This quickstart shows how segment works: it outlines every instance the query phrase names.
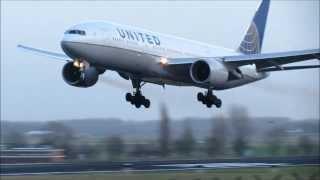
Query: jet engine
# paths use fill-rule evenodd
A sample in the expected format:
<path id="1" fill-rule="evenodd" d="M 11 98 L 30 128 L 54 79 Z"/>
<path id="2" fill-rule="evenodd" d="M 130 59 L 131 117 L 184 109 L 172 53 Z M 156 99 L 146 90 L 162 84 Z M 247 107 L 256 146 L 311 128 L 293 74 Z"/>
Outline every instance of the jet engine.
<path id="1" fill-rule="evenodd" d="M 81 87 L 89 87 L 95 85 L 98 80 L 99 75 L 99 71 L 94 67 L 86 67 L 82 68 L 75 66 L 73 62 L 69 62 L 63 66 L 62 74 L 64 81 L 68 84 L 72 86 Z"/>
<path id="2" fill-rule="evenodd" d="M 198 60 L 191 65 L 190 70 L 190 75 L 193 81 L 197 83 L 204 83 L 209 84 L 209 86 L 217 87 L 228 81 L 228 71 L 226 67 L 220 62 L 216 60 L 209 60 L 211 61 L 205 60 Z"/>

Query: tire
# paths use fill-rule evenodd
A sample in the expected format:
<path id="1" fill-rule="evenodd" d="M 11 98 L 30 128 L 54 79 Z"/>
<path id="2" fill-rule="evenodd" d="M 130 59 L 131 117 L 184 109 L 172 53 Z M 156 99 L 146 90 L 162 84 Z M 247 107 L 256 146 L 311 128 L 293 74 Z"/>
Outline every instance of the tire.
<path id="1" fill-rule="evenodd" d="M 211 103 L 212 104 L 214 104 L 215 100 L 216 102 L 217 97 L 213 95 L 209 96 L 207 96 L 207 101 Z"/>
<path id="2" fill-rule="evenodd" d="M 218 109 L 219 108 L 222 106 L 222 101 L 220 99 L 216 99 L 215 101 L 215 105 Z"/>
<path id="3" fill-rule="evenodd" d="M 197 95 L 197 97 L 198 101 L 199 101 L 203 102 L 204 98 L 204 97 L 203 93 L 199 92 Z"/>
<path id="4" fill-rule="evenodd" d="M 150 106 L 150 100 L 149 99 L 145 99 L 144 104 L 145 108 L 149 108 Z"/>
<path id="5" fill-rule="evenodd" d="M 211 103 L 207 103 L 206 105 L 209 109 L 210 107 L 211 109 L 212 105 Z"/>
<path id="6" fill-rule="evenodd" d="M 131 102 L 132 101 L 132 97 L 131 93 L 126 93 L 126 101 Z"/>
<path id="7" fill-rule="evenodd" d="M 132 101 L 129 102 L 133 105 L 135 104 L 135 100 L 133 98 Z M 134 98 L 134 97 L 133 97 Z"/>
<path id="8" fill-rule="evenodd" d="M 140 100 L 142 102 L 146 101 L 146 99 L 143 95 L 142 97 L 141 95 Z"/>
<path id="9" fill-rule="evenodd" d="M 136 101 L 135 106 L 136 108 L 140 108 L 141 107 L 141 103 L 137 102 Z"/>
<path id="10" fill-rule="evenodd" d="M 131 94 L 130 102 L 133 106 L 137 101 L 137 97 L 136 96 L 132 96 Z"/>
<path id="11" fill-rule="evenodd" d="M 134 99 L 135 103 L 140 104 L 140 107 L 142 105 L 144 101 L 144 97 L 143 96 L 135 95 L 134 98 L 135 96 L 135 101 Z"/>

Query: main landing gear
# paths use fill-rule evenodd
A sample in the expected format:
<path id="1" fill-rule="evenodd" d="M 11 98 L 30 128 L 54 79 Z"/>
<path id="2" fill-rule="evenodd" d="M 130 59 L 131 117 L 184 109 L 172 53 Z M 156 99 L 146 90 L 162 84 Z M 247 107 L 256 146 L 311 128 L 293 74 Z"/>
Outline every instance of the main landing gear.
<path id="1" fill-rule="evenodd" d="M 201 92 L 198 93 L 197 96 L 198 101 L 202 102 L 204 104 L 209 108 L 211 108 L 213 104 L 214 105 L 218 108 L 220 108 L 222 104 L 222 101 L 214 95 L 213 96 L 212 90 L 209 90 L 204 94 Z"/>
<path id="2" fill-rule="evenodd" d="M 126 101 L 130 102 L 133 106 L 134 104 L 136 108 L 140 108 L 142 104 L 145 108 L 149 108 L 151 103 L 150 104 L 150 100 L 144 97 L 141 92 L 141 82 L 140 80 L 132 79 L 132 84 L 134 89 L 135 87 L 136 91 L 131 94 L 132 93 L 126 93 Z M 144 85 L 143 83 L 142 85 Z"/>

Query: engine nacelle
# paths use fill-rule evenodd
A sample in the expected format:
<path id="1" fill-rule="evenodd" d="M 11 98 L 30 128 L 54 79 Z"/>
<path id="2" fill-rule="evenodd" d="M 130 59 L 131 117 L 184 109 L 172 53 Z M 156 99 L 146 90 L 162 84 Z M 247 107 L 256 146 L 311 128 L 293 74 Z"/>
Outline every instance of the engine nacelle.
<path id="1" fill-rule="evenodd" d="M 80 68 L 73 65 L 73 62 L 69 62 L 63 66 L 62 75 L 65 82 L 72 86 L 81 87 L 89 87 L 95 85 L 98 80 L 99 75 L 99 71 L 94 67 L 83 68 L 85 69 L 83 70 L 80 69 Z"/>
<path id="2" fill-rule="evenodd" d="M 228 81 L 228 71 L 224 65 L 220 62 L 215 60 L 205 61 L 207 60 L 198 60 L 191 65 L 190 71 L 190 75 L 193 81 L 197 83 L 205 83 L 209 85 L 209 86 L 218 87 L 222 85 L 224 83 Z"/>

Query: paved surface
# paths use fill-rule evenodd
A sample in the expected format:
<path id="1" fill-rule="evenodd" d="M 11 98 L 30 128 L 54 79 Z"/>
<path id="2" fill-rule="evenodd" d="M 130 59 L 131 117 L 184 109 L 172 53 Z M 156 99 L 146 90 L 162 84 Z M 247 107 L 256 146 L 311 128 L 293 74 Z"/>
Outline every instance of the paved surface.
<path id="1" fill-rule="evenodd" d="M 313 165 L 315 164 L 320 165 L 320 156 L 305 156 L 301 157 L 283 157 L 261 158 L 251 158 L 229 159 L 200 160 L 189 160 L 167 161 L 146 161 L 124 162 L 91 162 L 69 163 L 52 163 L 30 164 L 1 164 L 0 175 L 15 175 L 38 174 L 58 174 L 79 173 L 102 172 L 131 171 L 166 171 L 173 170 L 177 171 L 181 170 L 200 169 L 208 169 L 231 168 L 258 167 L 272 167 L 283 166 L 306 165 Z"/>

